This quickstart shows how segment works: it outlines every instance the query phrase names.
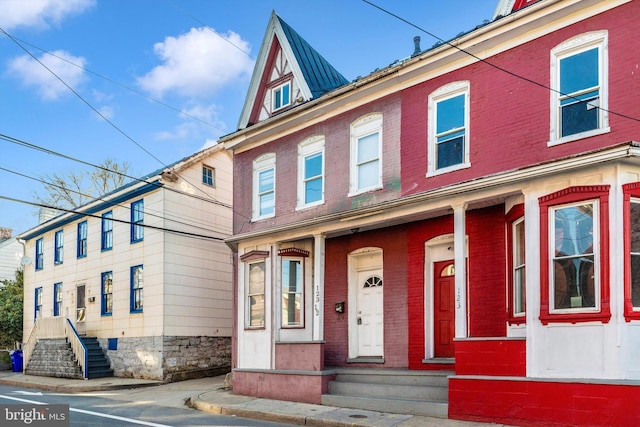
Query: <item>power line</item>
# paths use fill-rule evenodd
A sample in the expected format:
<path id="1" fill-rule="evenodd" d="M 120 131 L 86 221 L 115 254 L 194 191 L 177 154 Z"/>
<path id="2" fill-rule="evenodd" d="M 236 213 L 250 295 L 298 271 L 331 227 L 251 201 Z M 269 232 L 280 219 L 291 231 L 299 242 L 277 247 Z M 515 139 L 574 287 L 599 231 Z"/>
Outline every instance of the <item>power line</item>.
<path id="1" fill-rule="evenodd" d="M 0 199 L 34 206 L 44 208 L 59 210 L 68 213 L 72 213 L 94 218 L 102 219 L 102 217 L 97 215 L 79 211 L 79 210 L 59 208 L 40 203 L 32 202 L 0 195 Z M 184 235 L 184 236 L 219 241 L 224 241 L 223 238 L 208 236 L 200 234 L 154 226 L 146 224 L 135 223 L 136 225 L 155 230 L 177 234 Z M 131 225 L 134 224 L 130 221 L 122 220 L 114 218 L 111 218 L 112 221 Z"/>
<path id="2" fill-rule="evenodd" d="M 91 200 L 100 200 L 112 206 L 116 206 L 130 210 L 130 206 L 116 203 L 113 202 L 100 197 L 94 197 L 88 194 L 65 187 L 37 178 L 12 170 L 0 166 L 0 170 L 16 175 L 42 183 L 46 185 L 64 190 L 87 198 Z M 144 210 L 145 215 L 147 215 L 190 227 L 224 235 L 225 234 L 205 227 L 184 222 L 154 213 L 146 208 Z M 52 208 L 60 211 L 64 209 L 59 207 Z"/>
<path id="3" fill-rule="evenodd" d="M 146 99 L 159 104 L 176 112 L 222 132 L 226 132 L 227 131 L 218 127 L 212 123 L 190 114 L 181 109 L 172 106 L 159 99 L 153 97 L 110 78 L 81 65 L 75 63 L 65 58 L 48 51 L 33 44 L 17 37 L 11 36 L 5 31 L 0 28 L 0 32 L 1 32 L 25 45 L 27 45 L 44 53 L 55 58 L 85 71 L 110 83 L 120 87 Z"/>
<path id="4" fill-rule="evenodd" d="M 559 90 L 537 81 L 492 63 L 486 59 L 481 58 L 474 54 L 452 43 L 441 38 L 425 29 L 402 17 L 368 0 L 361 0 L 365 3 L 405 23 L 445 44 L 474 59 L 511 76 L 560 95 L 583 103 L 584 101 L 575 96 L 563 93 Z M 600 110 L 619 117 L 628 119 L 633 121 L 640 122 L 640 118 L 634 117 L 597 106 L 593 106 Z"/>

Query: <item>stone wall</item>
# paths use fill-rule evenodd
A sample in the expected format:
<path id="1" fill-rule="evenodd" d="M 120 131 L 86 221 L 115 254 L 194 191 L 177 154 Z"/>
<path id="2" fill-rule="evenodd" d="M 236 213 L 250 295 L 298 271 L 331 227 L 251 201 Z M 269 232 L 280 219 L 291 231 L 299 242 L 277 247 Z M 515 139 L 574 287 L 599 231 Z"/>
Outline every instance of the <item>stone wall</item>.
<path id="1" fill-rule="evenodd" d="M 157 380 L 169 382 L 208 376 L 220 375 L 230 371 L 231 361 L 231 337 L 194 337 L 158 336 L 156 337 L 125 337 L 117 338 L 117 343 L 112 339 L 111 344 L 116 346 L 116 350 L 109 350 L 109 339 L 98 339 L 110 362 L 115 376 L 122 377 Z"/>

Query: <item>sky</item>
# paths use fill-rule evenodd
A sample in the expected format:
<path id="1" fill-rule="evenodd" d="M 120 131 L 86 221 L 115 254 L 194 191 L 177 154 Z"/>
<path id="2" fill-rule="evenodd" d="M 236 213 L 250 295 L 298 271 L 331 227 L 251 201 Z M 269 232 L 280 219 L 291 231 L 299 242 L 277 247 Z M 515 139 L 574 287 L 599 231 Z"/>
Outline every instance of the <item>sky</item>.
<path id="1" fill-rule="evenodd" d="M 256 59 L 273 10 L 350 81 L 411 55 L 414 49 L 413 37 L 419 34 L 423 51 L 438 41 L 419 29 L 423 29 L 447 41 L 491 19 L 499 0 L 368 0 L 246 0 L 0 0 L 0 227 L 12 228 L 14 236 L 38 225 L 38 207 L 5 199 L 9 198 L 32 202 L 35 194 L 46 196 L 41 180 L 54 173 L 82 172 L 92 168 L 82 163 L 6 141 L 12 138 L 92 164 L 100 164 L 107 159 L 130 165 L 130 175 L 141 177 L 214 144 L 221 136 L 235 132 Z M 379 10 L 384 8 L 415 26 Z"/>

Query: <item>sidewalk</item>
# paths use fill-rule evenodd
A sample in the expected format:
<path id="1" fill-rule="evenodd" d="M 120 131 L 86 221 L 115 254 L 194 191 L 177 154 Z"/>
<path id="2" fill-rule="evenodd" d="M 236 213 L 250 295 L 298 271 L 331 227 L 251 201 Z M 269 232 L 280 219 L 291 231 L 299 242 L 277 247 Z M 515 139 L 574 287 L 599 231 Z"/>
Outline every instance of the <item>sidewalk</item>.
<path id="1" fill-rule="evenodd" d="M 409 415 L 387 413 L 266 399 L 235 395 L 225 385 L 225 376 L 221 376 L 166 384 L 156 381 L 114 377 L 86 380 L 80 380 L 33 376 L 7 371 L 0 371 L 0 384 L 61 393 L 73 393 L 110 390 L 134 389 L 154 386 L 160 389 L 168 388 L 177 401 L 185 397 L 189 406 L 199 410 L 216 414 L 256 419 L 298 425 L 336 427 L 372 426 L 379 427 L 459 427 L 504 426 L 502 425 L 460 421 Z"/>

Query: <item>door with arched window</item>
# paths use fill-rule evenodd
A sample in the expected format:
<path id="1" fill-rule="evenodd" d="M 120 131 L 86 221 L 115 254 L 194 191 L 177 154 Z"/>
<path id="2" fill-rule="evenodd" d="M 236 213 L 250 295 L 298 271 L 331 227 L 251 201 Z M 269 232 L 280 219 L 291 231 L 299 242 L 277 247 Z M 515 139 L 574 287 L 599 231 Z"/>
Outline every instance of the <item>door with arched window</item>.
<path id="1" fill-rule="evenodd" d="M 377 357 L 383 355 L 383 288 L 382 271 L 377 270 L 373 271 L 362 271 L 358 273 L 358 283 L 357 320 L 359 357 Z"/>
<path id="2" fill-rule="evenodd" d="M 434 263 L 434 357 L 449 358 L 455 356 L 453 339 L 455 335 L 455 272 L 453 260 Z"/>

